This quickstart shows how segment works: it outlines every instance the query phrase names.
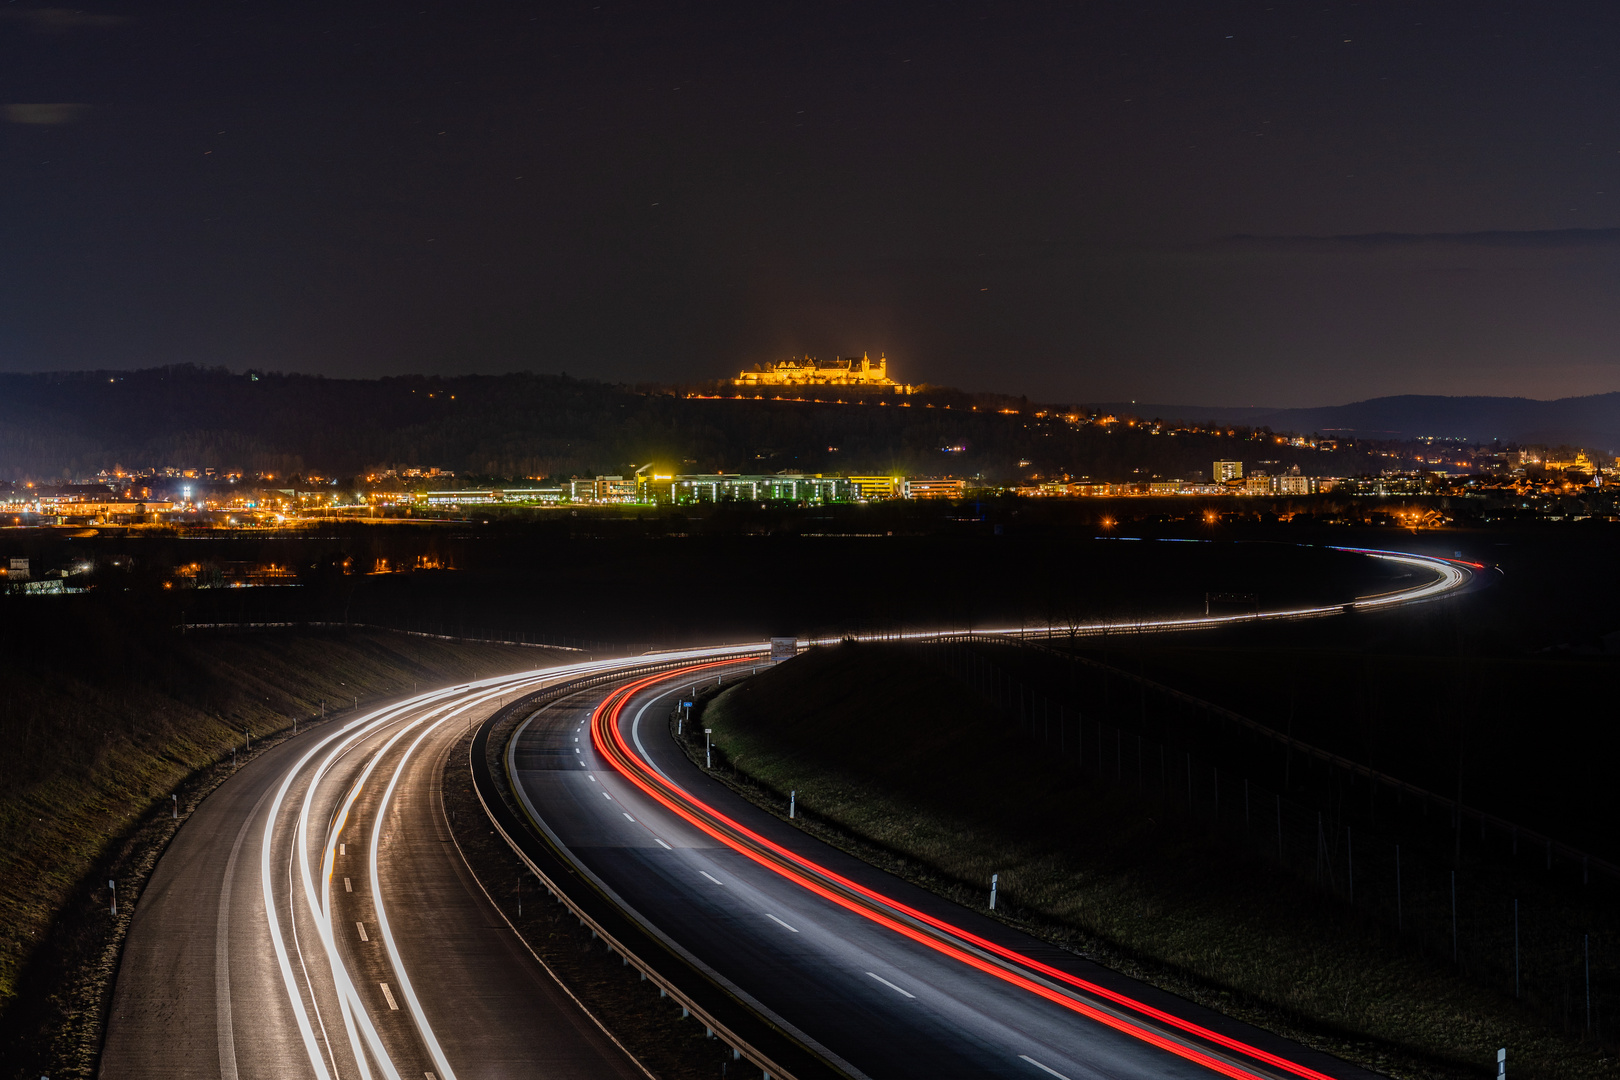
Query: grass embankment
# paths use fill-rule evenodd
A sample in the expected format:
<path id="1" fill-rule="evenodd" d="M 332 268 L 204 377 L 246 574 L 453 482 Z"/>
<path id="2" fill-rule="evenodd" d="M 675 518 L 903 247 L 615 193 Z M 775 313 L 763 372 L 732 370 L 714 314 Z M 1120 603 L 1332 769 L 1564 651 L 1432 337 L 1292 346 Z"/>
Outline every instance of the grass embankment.
<path id="1" fill-rule="evenodd" d="M 255 751 L 290 731 L 294 715 L 306 726 L 325 701 L 330 713 L 423 687 L 542 664 L 548 654 L 538 650 L 437 641 L 384 632 L 275 631 L 251 634 L 174 634 L 145 620 L 114 620 L 101 608 L 48 611 L 25 627 L 11 623 L 0 635 L 0 805 L 0 1052 L 9 1065 L 55 1076 L 89 1075 L 100 1044 L 102 1013 L 116 967 L 119 943 L 143 883 L 175 828 L 206 794 L 232 773 L 232 748 L 243 747 L 250 731 Z M 118 880 L 119 920 L 108 916 L 108 878 Z M 179 823 L 171 818 L 171 793 L 178 793 Z"/>
<path id="2" fill-rule="evenodd" d="M 1271 866 L 1215 844 L 1196 826 L 1116 789 L 1091 787 L 1032 748 L 991 729 L 972 693 L 900 651 L 848 644 L 809 653 L 725 691 L 706 706 L 703 720 L 744 791 L 780 813 L 789 789 L 797 789 L 803 826 L 890 870 L 970 906 L 984 907 L 990 875 L 999 872 L 1006 920 L 1188 998 L 1373 1068 L 1400 1076 L 1484 1076 L 1498 1046 L 1508 1045 L 1517 1073 L 1538 1077 L 1620 1076 L 1612 1054 L 1567 1037 L 1503 997 L 1459 980 L 1439 964 L 1383 946 L 1376 931 Z"/>

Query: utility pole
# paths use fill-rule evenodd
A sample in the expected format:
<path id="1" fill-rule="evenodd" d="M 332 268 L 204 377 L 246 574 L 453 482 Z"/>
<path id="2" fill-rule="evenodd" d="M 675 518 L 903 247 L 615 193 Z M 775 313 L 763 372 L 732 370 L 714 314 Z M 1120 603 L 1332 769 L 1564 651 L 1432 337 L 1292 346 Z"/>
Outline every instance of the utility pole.
<path id="1" fill-rule="evenodd" d="M 1513 903 L 1514 923 L 1514 958 L 1515 980 L 1515 995 L 1516 999 L 1521 996 L 1520 975 L 1520 950 L 1519 927 L 1519 902 L 1516 898 Z"/>
<path id="2" fill-rule="evenodd" d="M 1452 870 L 1452 963 L 1456 963 L 1456 871 Z"/>

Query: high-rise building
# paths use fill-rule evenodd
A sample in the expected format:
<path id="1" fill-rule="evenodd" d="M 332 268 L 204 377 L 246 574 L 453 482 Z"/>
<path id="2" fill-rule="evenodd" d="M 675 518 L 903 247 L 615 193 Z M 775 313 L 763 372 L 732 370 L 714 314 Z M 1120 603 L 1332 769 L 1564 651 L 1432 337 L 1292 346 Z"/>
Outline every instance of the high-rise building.
<path id="1" fill-rule="evenodd" d="M 1224 461 L 1218 460 L 1213 463 L 1212 482 L 1220 483 L 1243 478 L 1243 463 L 1239 461 Z"/>

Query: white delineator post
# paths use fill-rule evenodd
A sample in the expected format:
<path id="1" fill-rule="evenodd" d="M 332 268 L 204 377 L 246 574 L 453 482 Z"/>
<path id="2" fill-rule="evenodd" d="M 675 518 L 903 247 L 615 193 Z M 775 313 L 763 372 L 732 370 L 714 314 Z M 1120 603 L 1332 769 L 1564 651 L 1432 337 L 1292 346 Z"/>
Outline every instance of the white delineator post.
<path id="1" fill-rule="evenodd" d="M 712 743 L 710 737 L 712 733 L 712 729 L 704 728 L 705 738 L 705 744 L 706 768 L 712 768 Z"/>
<path id="2" fill-rule="evenodd" d="M 989 904 L 989 908 L 993 911 L 996 907 L 998 883 L 999 881 L 999 874 L 993 874 L 992 879 Z"/>
<path id="3" fill-rule="evenodd" d="M 1497 1080 L 1505 1080 L 1506 1072 L 1506 1048 L 1499 1048 L 1497 1052 L 1497 1070 L 1496 1074 Z"/>
<path id="4" fill-rule="evenodd" d="M 790 790 L 790 811 L 789 816 L 791 820 L 795 817 L 796 807 L 796 790 Z"/>

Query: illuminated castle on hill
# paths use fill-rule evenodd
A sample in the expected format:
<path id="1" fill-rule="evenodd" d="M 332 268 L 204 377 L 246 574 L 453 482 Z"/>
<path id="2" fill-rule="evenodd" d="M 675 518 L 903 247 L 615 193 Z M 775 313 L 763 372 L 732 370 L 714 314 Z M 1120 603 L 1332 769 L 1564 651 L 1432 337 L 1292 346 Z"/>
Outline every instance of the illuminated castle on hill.
<path id="1" fill-rule="evenodd" d="M 887 376 L 885 356 L 874 361 L 864 354 L 860 357 L 841 357 L 827 362 L 808 357 L 765 364 L 741 373 L 731 383 L 736 386 L 759 387 L 788 387 L 821 386 L 888 393 L 909 394 L 915 392 L 915 387 L 898 383 Z"/>

